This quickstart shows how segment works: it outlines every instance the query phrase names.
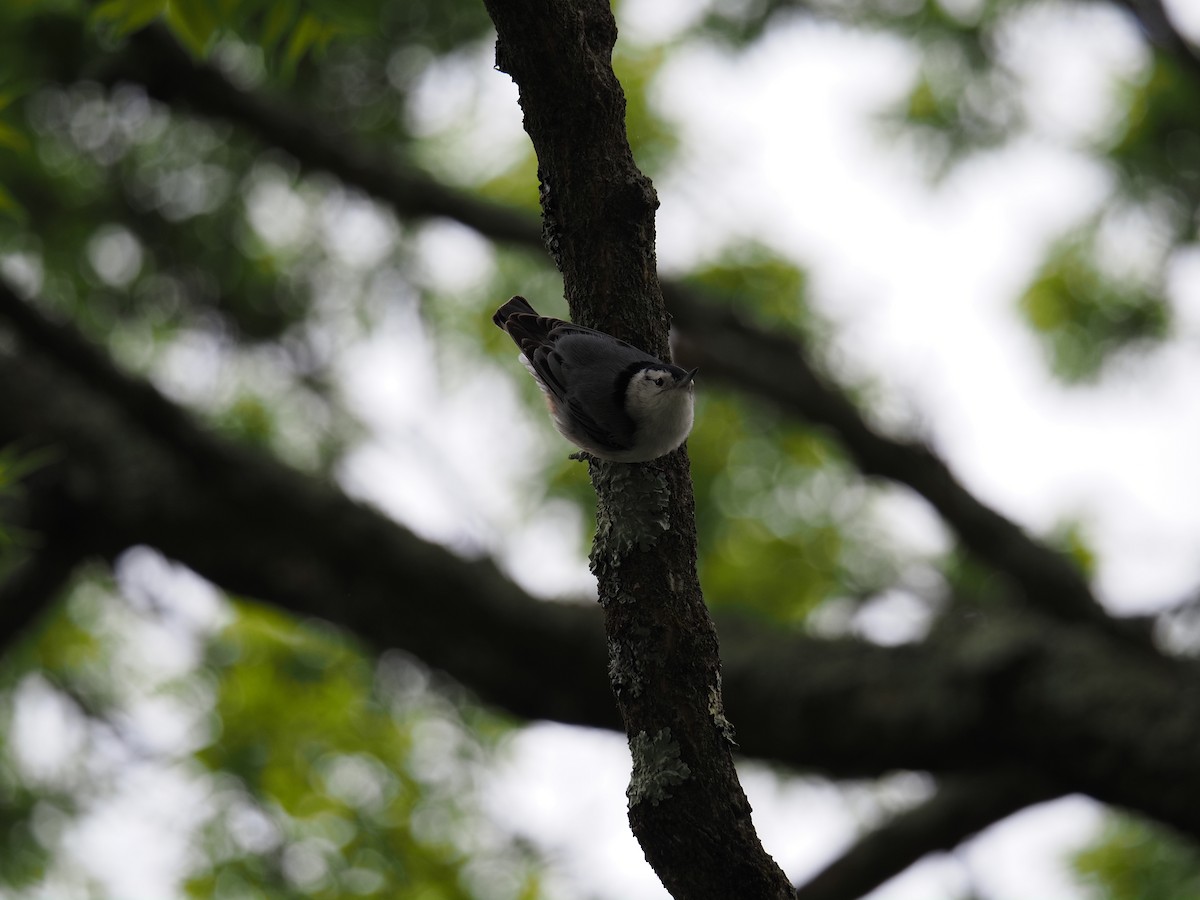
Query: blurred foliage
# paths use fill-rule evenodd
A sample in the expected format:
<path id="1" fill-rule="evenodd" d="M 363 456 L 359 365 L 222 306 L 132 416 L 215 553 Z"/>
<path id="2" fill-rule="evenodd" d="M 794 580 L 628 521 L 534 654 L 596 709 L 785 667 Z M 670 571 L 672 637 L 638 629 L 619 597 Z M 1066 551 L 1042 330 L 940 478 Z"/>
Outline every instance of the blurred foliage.
<path id="1" fill-rule="evenodd" d="M 0 577 L 6 574 L 20 559 L 22 552 L 37 544 L 37 537 L 26 530 L 12 524 L 11 506 L 21 503 L 23 491 L 22 480 L 52 460 L 55 453 L 47 449 L 30 450 L 14 445 L 0 448 Z"/>
<path id="2" fill-rule="evenodd" d="M 234 34 L 257 45 L 285 71 L 291 72 L 308 53 L 324 49 L 333 38 L 364 32 L 373 24 L 377 9 L 375 0 L 308 0 L 302 4 L 299 0 L 102 0 L 90 10 L 93 21 L 122 35 L 136 31 L 157 21 L 163 21 L 175 36 L 195 55 L 202 57 L 209 53 L 222 33 Z"/>
<path id="3" fill-rule="evenodd" d="M 339 635 L 314 623 L 301 623 L 259 606 L 241 605 L 236 620 L 209 645 L 208 669 L 217 682 L 212 712 L 214 739 L 197 757 L 216 776 L 215 817 L 204 827 L 212 864 L 188 882 L 191 896 L 210 897 L 250 888 L 275 896 L 343 897 L 348 895 L 459 898 L 536 896 L 537 875 L 517 846 L 488 840 L 470 805 L 469 770 L 485 759 L 484 736 L 499 733 L 494 725 L 469 727 L 451 705 L 427 694 L 427 677 L 412 661 L 389 655 L 377 664 Z M 471 881 L 466 867 L 489 871 L 487 889 Z"/>
<path id="4" fill-rule="evenodd" d="M 1073 562 L 1083 575 L 1090 580 L 1095 577 L 1098 558 L 1095 550 L 1088 540 L 1088 530 L 1085 522 L 1077 520 L 1068 520 L 1060 523 L 1047 538 L 1047 542 L 1058 549 Z"/>
<path id="5" fill-rule="evenodd" d="M 18 891 L 37 891 L 52 883 L 51 872 L 61 865 L 61 841 L 66 823 L 75 819 L 91 803 L 106 792 L 95 767 L 83 767 L 76 758 L 64 766 L 62 757 L 73 749 L 72 728 L 54 728 L 59 743 L 48 752 L 54 763 L 32 758 L 14 738 L 20 722 L 19 706 L 28 706 L 29 694 L 39 694 L 44 706 L 51 696 L 58 701 L 58 714 L 76 721 L 85 707 L 103 717 L 110 710 L 124 667 L 114 664 L 120 641 L 112 620 L 103 615 L 103 597 L 111 582 L 103 573 L 74 592 L 38 623 L 21 643 L 7 651 L 0 661 L 0 890 L 7 896 L 26 896 Z"/>
<path id="6" fill-rule="evenodd" d="M 222 67 L 244 86 L 280 92 L 294 108 L 327 110 L 326 121 L 408 156 L 416 145 L 406 98 L 441 60 L 466 51 L 472 64 L 489 25 L 480 3 L 343 3 L 4 3 L 0 21 L 0 262 L 6 276 L 110 349 L 122 363 L 160 379 L 225 433 L 310 467 L 329 469 L 362 434 L 330 371 L 342 347 L 367 335 L 393 298 L 384 294 L 409 260 L 390 215 L 222 121 L 169 110 L 135 84 L 96 82 L 123 52 L 124 33 L 160 19 L 195 53 Z M 198 715 L 211 706 L 212 739 L 178 757 L 154 760 L 206 785 L 206 808 L 194 810 L 198 838 L 187 889 L 200 897 L 384 896 L 532 898 L 541 895 L 537 860 L 491 827 L 472 805 L 473 774 L 502 728 L 432 691 L 416 664 L 389 657 L 376 664 L 334 634 L 247 606 L 215 641 L 204 665 L 154 689 L 156 698 L 173 698 Z M 7 654 L 0 731 L 7 736 L 17 727 L 15 699 L 38 684 L 43 702 L 59 702 L 83 737 L 77 756 L 91 760 L 114 740 L 136 756 L 138 744 L 118 726 L 147 690 L 132 671 L 140 625 L 108 583 L 78 589 L 32 637 Z M 75 895 L 105 895 L 62 852 L 63 835 L 116 798 L 123 776 L 119 770 L 35 777 L 7 739 L 0 742 L 0 893 L 71 888 Z M 8 486 L 27 470 L 18 448 L 4 449 L 0 475 Z"/>
<path id="7" fill-rule="evenodd" d="M 673 129 L 656 113 L 649 98 L 653 80 L 668 57 L 667 48 L 659 46 L 645 48 L 619 42 L 613 56 L 613 66 L 626 97 L 626 128 L 629 141 L 640 168 L 653 179 L 661 174 L 671 162 L 678 145 L 678 139 Z"/>
<path id="8" fill-rule="evenodd" d="M 945 584 L 946 596 L 952 600 L 958 611 L 966 613 L 985 612 L 989 609 L 1001 609 L 1012 604 L 1012 585 L 993 569 L 978 562 L 957 544 L 937 562 Z M 1089 542 L 1087 522 L 1077 519 L 1063 519 L 1046 533 L 1038 536 L 1044 543 L 1060 552 L 1088 579 L 1094 578 L 1097 562 L 1096 552 Z"/>
<path id="9" fill-rule="evenodd" d="M 996 3 L 966 4 L 958 14 L 938 2 L 923 2 L 913 14 L 891 18 L 886 5 L 871 14 L 880 26 L 904 35 L 920 50 L 919 73 L 902 105 L 881 117 L 885 134 L 915 136 L 923 153 L 927 171 L 935 178 L 942 178 L 975 153 L 1000 146 L 1022 127 L 1023 121 L 1016 84 L 1009 69 L 996 57 L 997 31 L 1005 21 Z M 1010 3 L 1007 8 L 1014 9 L 1020 4 Z"/>
<path id="10" fill-rule="evenodd" d="M 956 165 L 978 152 L 998 146 L 1008 138 L 1021 115 L 1013 105 L 1012 85 L 1008 84 L 1004 74 L 995 70 L 976 71 L 970 68 L 957 45 L 946 45 L 934 56 L 951 73 L 941 72 L 927 61 L 904 106 L 881 119 L 885 132 L 915 135 L 924 154 L 926 169 L 935 180 L 950 175 Z"/>
<path id="11" fill-rule="evenodd" d="M 701 579 L 709 605 L 755 612 L 781 622 L 801 623 L 810 611 L 829 597 L 869 595 L 892 574 L 883 546 L 871 540 L 869 500 L 839 453 L 827 439 L 815 432 L 799 429 L 767 410 L 747 410 L 736 398 L 710 391 L 699 404 L 697 419 L 708 432 L 689 443 L 697 499 Z M 771 438 L 752 437 L 771 433 Z"/>
<path id="12" fill-rule="evenodd" d="M 1054 250 L 1042 271 L 1020 299 L 1020 309 L 1042 344 L 1056 374 L 1067 382 L 1094 381 L 1110 361 L 1121 351 L 1145 346 L 1164 339 L 1170 328 L 1170 308 L 1159 292 L 1153 291 L 1131 279 L 1104 273 L 1091 242 L 1095 235 L 1085 235 L 1072 238 Z"/>
<path id="13" fill-rule="evenodd" d="M 16 698 L 36 692 L 40 705 L 59 705 L 68 743 L 41 761 L 10 740 L 0 741 L 0 885 L 5 890 L 85 888 L 91 897 L 106 895 L 60 855 L 73 818 L 82 821 L 125 791 L 130 772 L 176 770 L 205 798 L 173 825 L 193 832 L 186 893 L 198 897 L 396 896 L 522 900 L 540 896 L 538 865 L 527 849 L 491 827 L 475 808 L 475 776 L 506 729 L 499 721 L 431 687 L 429 676 L 416 662 L 392 653 L 374 660 L 334 630 L 250 604 L 233 606 L 229 622 L 208 641 L 201 667 L 166 676 L 138 644 L 139 629 L 178 641 L 178 626 L 164 610 L 130 604 L 104 576 L 83 580 L 19 652 L 9 654 L 0 673 L 0 734 L 12 734 Z M 168 705 L 189 724 L 185 743 L 151 750 L 139 735 L 138 707 L 148 702 Z"/>
<path id="14" fill-rule="evenodd" d="M 327 136 L 469 193 L 537 215 L 537 163 L 527 144 L 503 147 L 487 126 L 495 105 L 480 83 L 492 60 L 492 30 L 479 0 L 25 0 L 0 4 L 0 272 L 230 436 L 316 472 L 332 473 L 370 434 L 344 395 L 346 360 L 397 319 L 429 349 L 437 384 L 449 394 L 482 379 L 513 378 L 528 406 L 534 451 L 547 472 L 513 501 L 532 518 L 547 499 L 569 499 L 588 518 L 595 500 L 584 471 L 549 424 L 540 394 L 489 317 L 500 298 L 523 292 L 546 314 L 565 315 L 559 275 L 537 254 L 497 245 L 444 221 L 410 221 L 265 142 L 239 119 L 163 105 L 129 74 L 130 37 L 152 26 L 244 90 Z M 141 608 L 95 572 L 7 659 L 0 680 L 0 731 L 10 737 L 21 696 L 53 697 L 81 736 L 80 756 L 94 762 L 103 747 L 136 745 L 119 727 L 135 701 L 173 697 L 195 718 L 198 737 L 167 760 L 203 786 L 207 807 L 197 814 L 197 854 L 187 887 L 195 897 L 308 896 L 534 897 L 540 895 L 539 862 L 491 827 L 472 804 L 471 779 L 504 726 L 455 699 L 409 660 L 371 659 L 340 634 L 241 603 L 193 668 L 149 688 L 137 662 L 139 628 L 159 635 L 162 610 Z M 901 585 L 910 559 L 880 524 L 877 495 L 825 434 L 706 385 L 701 371 L 696 428 L 690 440 L 705 598 L 795 628 L 826 603 L 862 604 Z M 628 133 L 637 161 L 653 176 L 672 172 L 680 140 L 657 106 L 656 84 L 673 53 L 701 40 L 750 51 L 777 26 L 809 15 L 904 42 L 914 62 L 883 125 L 936 176 L 1033 134 L 1007 35 L 1035 5 L 1021 0 L 713 0 L 686 32 L 655 44 L 619 41 L 614 62 L 627 96 Z M 1200 195 L 1200 88 L 1192 70 L 1158 52 L 1141 71 L 1113 89 L 1113 132 L 1063 149 L 1086 155 L 1114 177 L 1113 200 L 1166 225 L 1155 271 L 1194 239 Z M 1054 245 L 1018 304 L 1056 373 L 1071 383 L 1096 380 L 1114 360 L 1168 337 L 1174 316 L 1157 278 L 1113 271 L 1094 220 Z M 121 774 L 79 767 L 35 776 L 12 740 L 0 740 L 0 892 L 71 878 L 61 847 L 69 826 L 112 798 Z M 833 330 L 812 311 L 807 273 L 761 245 L 725 246 L 686 275 L 691 287 L 770 327 L 798 331 L 820 348 Z M 1197 894 L 1194 858 L 1171 837 L 1122 819 L 1103 842 L 1080 857 L 1080 871 L 1109 898 Z M 937 563 L 946 594 L 984 605 L 1003 594 L 993 575 L 953 553 Z M 1084 523 L 1066 523 L 1052 538 L 1089 573 L 1096 564 Z M 11 447 L 0 453 L 0 498 L 6 501 L 29 462 Z"/>
<path id="15" fill-rule="evenodd" d="M 1110 816 L 1104 833 L 1095 844 L 1077 855 L 1073 863 L 1089 889 L 1089 895 L 1100 900 L 1176 900 L 1200 896 L 1200 853 L 1194 843 L 1161 826 L 1128 816 Z"/>
<path id="16" fill-rule="evenodd" d="M 697 500 L 701 579 L 709 604 L 755 612 L 783 622 L 802 623 L 809 612 L 831 597 L 865 598 L 891 581 L 895 573 L 887 543 L 872 525 L 871 499 L 836 445 L 823 432 L 800 425 L 773 410 L 753 405 L 710 387 L 698 393 L 697 425 L 688 445 Z M 733 304 L 766 327 L 803 332 L 811 346 L 819 346 L 829 327 L 814 312 L 807 298 L 807 278 L 803 271 L 759 244 L 735 246 L 689 275 L 689 284 L 715 302 Z"/>
<path id="17" fill-rule="evenodd" d="M 725 249 L 720 256 L 694 270 L 687 278 L 690 284 L 721 302 L 736 304 L 746 314 L 753 316 L 767 326 L 783 326 L 800 331 L 812 344 L 819 346 L 828 333 L 828 326 L 818 318 L 809 301 L 807 276 L 804 271 L 760 243 L 746 243 Z"/>
<path id="18" fill-rule="evenodd" d="M 1127 108 L 1122 131 L 1105 155 L 1117 166 L 1125 191 L 1132 197 L 1152 202 L 1166 200 L 1174 214 L 1172 218 L 1177 241 L 1194 238 L 1196 210 L 1200 204 L 1200 104 L 1196 102 L 1197 82 L 1194 72 L 1184 72 L 1177 60 L 1158 54 L 1143 81 L 1126 87 L 1124 102 Z"/>

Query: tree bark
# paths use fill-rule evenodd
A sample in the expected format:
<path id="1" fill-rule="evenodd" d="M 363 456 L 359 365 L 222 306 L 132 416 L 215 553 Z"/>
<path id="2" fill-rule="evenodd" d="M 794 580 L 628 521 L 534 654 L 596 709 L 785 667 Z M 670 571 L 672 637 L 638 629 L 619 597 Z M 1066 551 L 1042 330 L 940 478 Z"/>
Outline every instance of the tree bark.
<path id="1" fill-rule="evenodd" d="M 724 714 L 717 635 L 703 601 L 697 575 L 694 505 L 687 453 L 683 448 L 653 463 L 630 465 L 593 461 L 589 464 L 598 499 L 597 530 L 590 562 L 598 580 L 610 656 L 609 673 L 634 759 L 628 794 L 630 826 L 659 878 L 675 898 L 782 898 L 794 893 L 783 872 L 761 846 L 734 766 L 731 727 Z M 484 0 L 498 31 L 496 67 L 510 74 L 519 87 L 525 127 L 537 152 L 545 242 L 563 275 L 566 297 L 575 321 L 613 333 L 664 359 L 669 358 L 667 318 L 656 271 L 654 212 L 658 202 L 650 181 L 636 168 L 625 132 L 625 99 L 610 62 L 617 28 L 606 0 Z"/>

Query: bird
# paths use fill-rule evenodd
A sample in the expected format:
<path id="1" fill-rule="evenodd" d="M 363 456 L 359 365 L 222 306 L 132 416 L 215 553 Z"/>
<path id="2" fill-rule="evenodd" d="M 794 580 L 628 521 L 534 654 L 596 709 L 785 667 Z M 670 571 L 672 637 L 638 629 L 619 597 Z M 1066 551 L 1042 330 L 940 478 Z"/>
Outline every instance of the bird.
<path id="1" fill-rule="evenodd" d="M 553 423 L 563 437 L 590 456 L 609 461 L 627 463 L 651 461 L 675 450 L 687 439 L 694 422 L 694 380 L 697 369 L 687 370 L 663 361 L 611 335 L 552 317 L 539 315 L 524 297 L 517 295 L 505 302 L 492 317 L 495 324 L 509 335 L 521 351 L 521 359 L 545 395 Z"/>

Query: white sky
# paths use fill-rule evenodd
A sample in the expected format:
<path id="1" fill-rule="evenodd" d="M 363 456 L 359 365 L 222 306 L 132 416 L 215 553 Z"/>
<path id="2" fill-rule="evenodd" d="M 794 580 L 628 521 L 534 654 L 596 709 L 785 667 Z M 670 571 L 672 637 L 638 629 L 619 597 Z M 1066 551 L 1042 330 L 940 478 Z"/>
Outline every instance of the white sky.
<path id="1" fill-rule="evenodd" d="M 1027 89 L 1033 135 L 968 165 L 936 189 L 925 184 L 911 147 L 869 124 L 870 116 L 905 95 L 920 61 L 889 37 L 852 35 L 832 26 L 797 20 L 743 55 L 704 47 L 676 55 L 656 86 L 656 103 L 681 131 L 683 163 L 660 183 L 659 254 L 664 272 L 679 271 L 737 238 L 761 239 L 811 272 L 819 309 L 838 326 L 833 356 L 849 377 L 870 377 L 884 387 L 887 420 L 920 428 L 974 491 L 1036 532 L 1078 516 L 1102 559 L 1098 587 L 1114 610 L 1146 609 L 1176 600 L 1200 582 L 1199 404 L 1200 258 L 1178 260 L 1169 269 L 1179 333 L 1164 351 L 1089 389 L 1064 389 L 1045 373 L 1035 344 L 1017 317 L 1014 297 L 1036 269 L 1046 245 L 1106 202 L 1111 179 L 1062 141 L 1097 134 L 1110 120 L 1109 86 L 1114 73 L 1134 74 L 1146 61 L 1130 22 L 1102 4 L 1055 19 L 1038 12 L 1007 37 L 1007 54 Z M 512 429 L 528 417 L 510 380 L 484 368 L 470 349 L 430 351 L 412 308 L 398 302 L 376 332 L 343 361 L 339 374 L 348 397 L 374 434 L 342 471 L 343 483 L 424 534 L 466 551 L 495 553 L 531 591 L 550 596 L 587 591 L 592 583 L 580 550 L 587 525 L 570 509 L 555 505 L 530 522 L 526 485 L 546 457 L 566 452 L 541 429 Z M 485 789 L 486 807 L 549 854 L 558 897 L 641 900 L 666 897 L 627 830 L 624 811 L 629 762 L 621 736 L 539 724 L 516 734 Z M 872 895 L 875 900 L 950 900 L 972 887 L 987 900 L 1083 897 L 1066 873 L 1062 855 L 1088 842 L 1099 820 L 1097 805 L 1075 797 L 1013 816 L 952 856 L 930 859 Z M 196 803 L 188 778 L 130 766 L 128 795 L 72 832 L 68 845 L 119 897 L 169 898 L 187 839 L 164 820 L 165 809 Z M 748 765 L 743 778 L 764 843 L 794 878 L 814 871 L 880 813 L 880 801 L 864 786 L 840 792 L 821 780 L 788 778 Z M 470 164 L 480 175 L 524 146 L 515 91 L 484 47 L 467 68 L 443 67 L 427 80 L 413 114 L 428 134 L 453 129 L 459 141 L 447 165 Z M 288 207 L 294 227 L 321 228 L 346 267 L 365 269 L 377 263 L 395 232 L 389 218 L 343 197 L 315 216 L 269 177 L 251 187 L 251 221 L 271 233 Z M 492 256 L 478 238 L 453 224 L 423 228 L 420 264 L 429 278 L 465 290 L 487 278 Z M 221 618 L 217 603 L 187 577 L 144 555 L 129 562 L 125 581 L 167 584 L 201 633 Z M 695 4 L 629 0 L 620 7 L 623 38 L 664 38 L 695 14 Z M 20 706 L 26 751 L 73 737 L 71 722 L 30 683 Z M 944 537 L 927 510 L 899 491 L 887 514 L 919 547 L 939 547 Z M 186 746 L 188 722 L 151 704 L 140 711 L 140 734 L 164 733 Z M 921 779 L 903 775 L 883 783 L 886 803 L 917 799 L 928 787 Z M 169 383 L 185 384 L 197 365 L 184 348 L 164 374 Z M 150 648 L 179 638 L 164 632 L 144 641 Z M 448 389 L 433 376 L 457 371 Z"/>

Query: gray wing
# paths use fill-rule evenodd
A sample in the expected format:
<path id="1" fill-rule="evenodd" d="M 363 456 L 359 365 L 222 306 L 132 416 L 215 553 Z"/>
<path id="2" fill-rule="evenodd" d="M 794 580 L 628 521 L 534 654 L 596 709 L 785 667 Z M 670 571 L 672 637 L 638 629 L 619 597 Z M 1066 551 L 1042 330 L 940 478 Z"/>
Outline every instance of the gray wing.
<path id="1" fill-rule="evenodd" d="M 622 381 L 621 372 L 649 363 L 658 363 L 657 359 L 625 342 L 599 331 L 552 317 L 540 316 L 524 297 L 514 296 L 497 310 L 493 318 L 496 325 L 508 333 L 520 349 L 531 371 L 550 398 L 560 425 L 585 443 L 615 449 L 630 449 L 636 425 L 624 410 L 624 390 L 628 382 L 628 374 Z"/>
<path id="2" fill-rule="evenodd" d="M 551 342 L 538 345 L 526 354 L 535 373 L 558 402 L 565 407 L 571 429 L 586 443 L 618 450 L 631 449 L 636 425 L 624 409 L 624 390 L 629 377 L 620 378 L 623 372 L 655 361 L 652 356 L 602 333 L 570 325 L 553 331 Z"/>

